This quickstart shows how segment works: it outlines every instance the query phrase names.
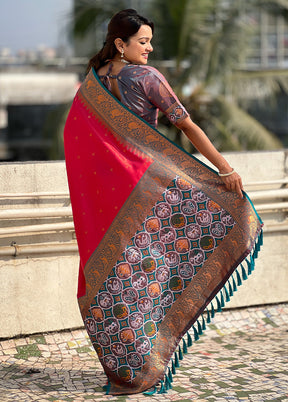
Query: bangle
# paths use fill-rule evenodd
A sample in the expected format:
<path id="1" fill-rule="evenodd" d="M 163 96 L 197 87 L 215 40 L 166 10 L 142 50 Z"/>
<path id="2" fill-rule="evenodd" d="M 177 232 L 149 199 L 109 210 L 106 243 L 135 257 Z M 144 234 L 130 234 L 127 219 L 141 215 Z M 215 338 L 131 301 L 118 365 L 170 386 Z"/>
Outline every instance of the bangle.
<path id="1" fill-rule="evenodd" d="M 218 172 L 218 175 L 221 177 L 226 177 L 232 175 L 235 171 L 233 167 L 232 170 L 232 171 L 228 173 L 222 173 Z"/>

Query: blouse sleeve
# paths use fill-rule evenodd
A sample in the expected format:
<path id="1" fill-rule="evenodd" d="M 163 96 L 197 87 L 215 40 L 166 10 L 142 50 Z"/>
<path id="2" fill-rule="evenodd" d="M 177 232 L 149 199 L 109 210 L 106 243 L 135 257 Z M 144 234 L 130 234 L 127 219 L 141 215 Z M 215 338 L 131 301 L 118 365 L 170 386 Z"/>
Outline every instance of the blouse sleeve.
<path id="1" fill-rule="evenodd" d="M 175 94 L 167 81 L 163 75 L 157 70 L 151 67 L 150 66 L 149 74 L 146 74 L 144 78 L 142 83 L 145 94 L 151 103 L 162 111 L 173 124 L 177 124 L 183 120 L 189 115 L 188 113 Z"/>

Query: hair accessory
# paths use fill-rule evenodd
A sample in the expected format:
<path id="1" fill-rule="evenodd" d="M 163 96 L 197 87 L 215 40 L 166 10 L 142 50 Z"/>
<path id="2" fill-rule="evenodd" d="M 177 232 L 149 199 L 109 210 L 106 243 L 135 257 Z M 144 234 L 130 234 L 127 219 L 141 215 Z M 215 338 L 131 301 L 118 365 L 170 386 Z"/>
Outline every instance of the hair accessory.
<path id="1" fill-rule="evenodd" d="M 233 167 L 232 170 L 232 171 L 228 173 L 222 173 L 218 172 L 218 175 L 221 177 L 226 177 L 232 175 L 235 171 Z"/>

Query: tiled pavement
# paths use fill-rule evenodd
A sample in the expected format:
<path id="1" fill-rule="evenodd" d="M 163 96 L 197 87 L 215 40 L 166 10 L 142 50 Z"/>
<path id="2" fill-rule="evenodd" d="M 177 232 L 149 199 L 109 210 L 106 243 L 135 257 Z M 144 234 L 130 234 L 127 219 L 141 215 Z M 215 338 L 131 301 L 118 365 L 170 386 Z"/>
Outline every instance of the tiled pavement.
<path id="1" fill-rule="evenodd" d="M 216 316 L 199 341 L 195 342 L 185 355 L 174 377 L 173 388 L 165 394 L 121 396 L 105 395 L 102 390 L 105 380 L 102 368 L 87 338 L 87 333 L 82 329 L 63 332 L 35 335 L 16 339 L 0 341 L 0 401 L 52 401 L 56 402 L 65 401 L 77 402 L 84 401 L 179 401 L 256 401 L 288 401 L 288 303 L 282 305 L 226 311 Z"/>

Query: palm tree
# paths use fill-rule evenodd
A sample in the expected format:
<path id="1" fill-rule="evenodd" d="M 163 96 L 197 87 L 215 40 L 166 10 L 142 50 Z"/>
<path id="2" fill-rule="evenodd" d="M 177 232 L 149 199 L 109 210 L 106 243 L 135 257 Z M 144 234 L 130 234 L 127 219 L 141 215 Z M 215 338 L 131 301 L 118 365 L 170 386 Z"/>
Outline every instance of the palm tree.
<path id="1" fill-rule="evenodd" d="M 249 85 L 256 80 L 263 79 L 263 74 L 250 74 L 241 72 L 236 68 L 244 63 L 253 28 L 249 22 L 249 18 L 245 18 L 239 9 L 239 3 L 208 0 L 201 1 L 187 0 L 155 0 L 152 4 L 154 17 L 157 21 L 156 25 L 160 30 L 158 45 L 161 52 L 159 56 L 172 59 L 175 63 L 175 68 L 171 69 L 164 68 L 163 71 L 190 113 L 194 121 L 200 125 L 221 151 L 251 149 L 274 149 L 282 146 L 277 137 L 270 132 L 244 110 L 239 88 L 243 88 L 245 82 Z M 176 132 L 163 116 L 161 122 L 171 129 L 165 132 L 171 138 L 181 143 L 188 151 L 193 151 L 192 147 L 180 131 Z M 270 86 L 268 78 L 264 84 L 271 89 L 279 81 L 279 76 L 270 74 Z M 287 72 L 281 77 L 282 87 L 288 76 Z"/>
<path id="2" fill-rule="evenodd" d="M 162 60 L 160 63 L 154 62 L 155 66 L 161 69 L 183 102 L 194 121 L 200 125 L 220 150 L 267 149 L 275 149 L 282 146 L 278 138 L 266 129 L 243 109 L 243 100 L 239 95 L 245 83 L 250 87 L 253 82 L 260 79 L 267 87 L 270 81 L 270 89 L 280 82 L 278 77 L 270 73 L 269 80 L 259 73 L 257 77 L 246 71 L 239 71 L 238 66 L 243 64 L 253 28 L 239 8 L 239 2 L 216 0 L 150 0 L 146 15 L 151 16 L 155 23 L 156 27 L 154 38 L 155 59 Z M 130 5 L 127 1 L 113 0 L 100 1 L 96 0 L 77 0 L 75 4 L 73 30 L 75 36 L 79 37 L 104 23 L 115 12 Z M 169 123 L 164 117 L 160 118 L 161 128 L 169 137 L 179 142 L 189 151 L 193 151 L 190 144 L 185 141 L 185 137 L 173 127 L 169 127 Z M 279 11 L 288 10 L 287 0 L 254 0 L 250 6 L 255 7 L 260 5 L 270 8 L 272 3 Z M 282 84 L 287 81 L 287 74 L 282 79 Z M 97 47 L 101 47 L 101 38 Z"/>

